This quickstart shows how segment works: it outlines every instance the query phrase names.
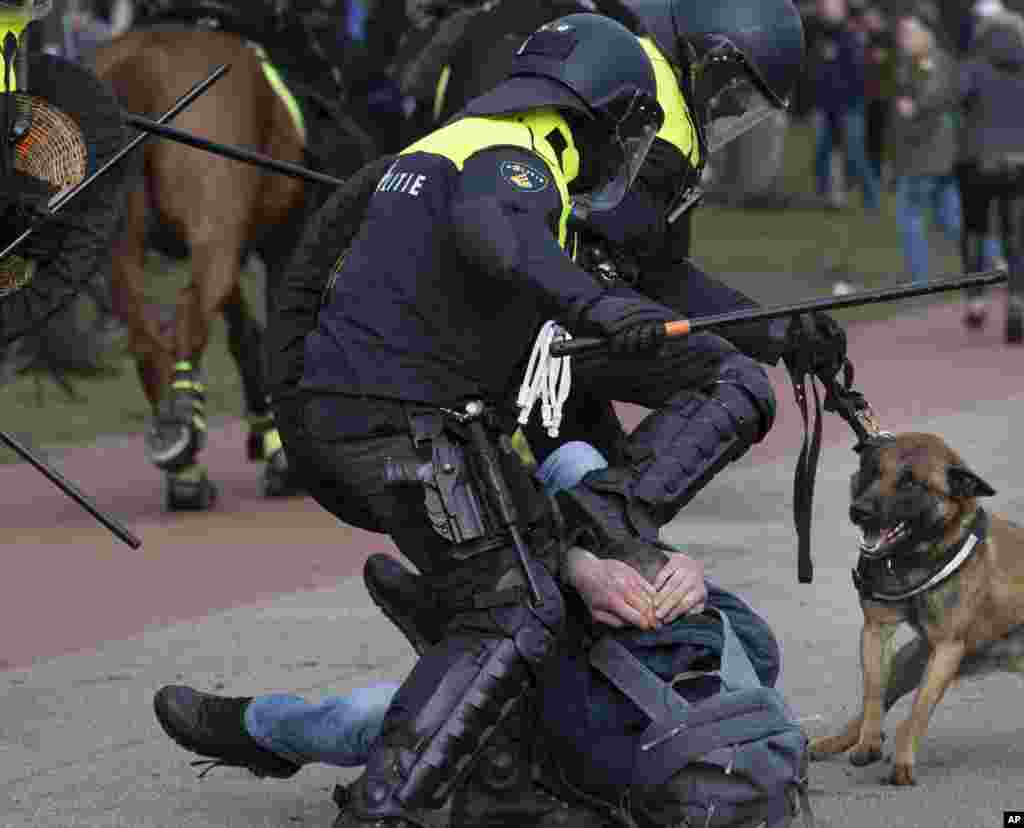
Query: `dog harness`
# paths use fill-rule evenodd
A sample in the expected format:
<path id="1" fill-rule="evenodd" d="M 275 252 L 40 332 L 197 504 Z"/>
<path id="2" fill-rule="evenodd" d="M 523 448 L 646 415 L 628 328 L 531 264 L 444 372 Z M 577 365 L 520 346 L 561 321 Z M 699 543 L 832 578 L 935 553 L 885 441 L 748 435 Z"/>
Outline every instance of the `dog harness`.
<path id="1" fill-rule="evenodd" d="M 939 554 L 936 554 L 936 546 L 911 538 L 885 555 L 875 556 L 862 552 L 852 573 L 853 582 L 862 600 L 889 602 L 902 602 L 936 586 L 950 577 L 969 559 L 979 543 L 986 539 L 989 525 L 988 516 L 983 508 L 978 507 L 972 520 L 960 537 Z M 900 554 L 906 548 L 906 554 Z"/>

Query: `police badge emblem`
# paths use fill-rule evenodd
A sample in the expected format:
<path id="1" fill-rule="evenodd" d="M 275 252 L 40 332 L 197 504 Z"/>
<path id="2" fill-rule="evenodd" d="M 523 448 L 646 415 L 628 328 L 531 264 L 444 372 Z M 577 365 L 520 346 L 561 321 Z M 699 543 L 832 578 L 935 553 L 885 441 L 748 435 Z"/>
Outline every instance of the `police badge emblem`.
<path id="1" fill-rule="evenodd" d="M 518 189 L 533 193 L 543 191 L 548 186 L 549 180 L 547 175 L 530 165 L 520 162 L 504 161 L 500 166 L 501 177 Z"/>

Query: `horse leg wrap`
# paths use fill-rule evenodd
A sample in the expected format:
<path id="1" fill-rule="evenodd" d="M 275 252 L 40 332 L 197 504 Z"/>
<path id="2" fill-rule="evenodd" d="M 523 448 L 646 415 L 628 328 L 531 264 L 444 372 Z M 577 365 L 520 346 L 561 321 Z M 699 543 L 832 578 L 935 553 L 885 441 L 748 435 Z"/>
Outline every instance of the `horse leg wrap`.
<path id="1" fill-rule="evenodd" d="M 176 364 L 170 391 L 159 404 L 153 424 L 145 437 L 147 455 L 152 463 L 162 470 L 173 472 L 191 467 L 205 444 L 207 428 L 204 411 L 205 401 L 205 389 L 191 363 L 183 361 Z"/>

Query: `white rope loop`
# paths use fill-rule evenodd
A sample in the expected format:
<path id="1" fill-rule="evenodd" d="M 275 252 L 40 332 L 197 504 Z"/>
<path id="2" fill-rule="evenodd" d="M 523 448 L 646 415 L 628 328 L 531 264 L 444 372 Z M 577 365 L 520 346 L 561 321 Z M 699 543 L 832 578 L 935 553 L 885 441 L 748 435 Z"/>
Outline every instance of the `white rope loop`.
<path id="1" fill-rule="evenodd" d="M 527 424 L 538 399 L 541 403 L 542 424 L 547 430 L 549 437 L 558 437 L 562 415 L 562 410 L 571 388 L 571 374 L 570 357 L 551 357 L 550 344 L 556 339 L 571 339 L 571 335 L 553 320 L 549 320 L 542 327 L 534 343 L 517 400 L 520 411 L 518 421 L 521 426 Z"/>

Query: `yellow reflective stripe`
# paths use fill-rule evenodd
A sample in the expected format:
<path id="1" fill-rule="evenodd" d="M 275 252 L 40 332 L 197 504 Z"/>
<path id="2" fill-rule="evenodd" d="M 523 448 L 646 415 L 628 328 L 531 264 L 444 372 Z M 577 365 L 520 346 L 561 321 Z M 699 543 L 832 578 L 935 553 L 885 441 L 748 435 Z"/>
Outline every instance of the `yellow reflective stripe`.
<path id="1" fill-rule="evenodd" d="M 177 390 L 194 391 L 201 394 L 205 392 L 205 386 L 201 383 L 190 380 L 181 379 L 172 382 L 172 389 Z"/>
<path id="2" fill-rule="evenodd" d="M 649 38 L 639 38 L 641 44 L 651 61 L 655 74 L 658 100 L 664 112 L 664 121 L 658 137 L 674 146 L 696 166 L 700 159 L 700 152 L 695 125 L 689 108 L 681 92 L 677 75 L 671 64 Z"/>
<path id="3" fill-rule="evenodd" d="M 273 428 L 264 433 L 263 440 L 264 457 L 268 458 L 278 451 L 283 449 L 283 444 L 277 429 Z"/>
<path id="4" fill-rule="evenodd" d="M 179 372 L 187 372 L 192 370 L 192 365 L 190 361 L 185 360 L 183 361 L 178 361 L 174 366 L 174 371 Z"/>
<path id="5" fill-rule="evenodd" d="M 441 156 L 451 161 L 461 173 L 468 157 L 486 149 L 504 146 L 518 147 L 538 155 L 547 165 L 560 195 L 562 203 L 558 239 L 563 248 L 566 242 L 567 223 L 571 207 L 568 185 L 579 173 L 579 153 L 567 124 L 555 108 L 542 108 L 524 113 L 505 116 L 470 117 L 461 119 L 433 132 L 401 151 L 400 155 L 422 152 Z M 559 131 L 566 143 L 560 167 L 558 155 L 545 137 L 553 131 Z"/>
<path id="6" fill-rule="evenodd" d="M 451 74 L 451 66 L 445 65 L 440 74 L 435 90 L 435 94 L 433 108 L 433 118 L 435 122 L 440 120 L 442 113 L 448 85 Z"/>
<path id="7" fill-rule="evenodd" d="M 32 20 L 31 14 L 19 11 L 5 10 L 0 13 L 0 48 L 6 39 L 8 32 L 13 33 L 18 40 L 20 48 L 24 47 L 22 40 L 22 35 L 26 27 Z M 17 80 L 14 64 L 10 68 L 11 88 L 6 87 L 6 74 L 2 58 L 0 58 L 0 84 L 5 92 L 17 92 Z"/>
<path id="8" fill-rule="evenodd" d="M 294 95 L 287 86 L 276 67 L 269 59 L 263 48 L 255 44 L 249 44 L 259 58 L 263 74 L 269 85 L 285 106 L 293 123 L 303 142 L 306 143 L 307 137 L 307 132 L 301 107 Z"/>
<path id="9" fill-rule="evenodd" d="M 179 480 L 197 483 L 201 481 L 205 472 L 204 467 L 200 464 L 194 464 L 176 471 L 168 472 L 168 476 L 174 479 Z"/>
<path id="10" fill-rule="evenodd" d="M 207 431 L 207 426 L 205 420 L 201 415 L 195 414 L 192 419 L 192 426 L 197 430 L 203 432 Z"/>

